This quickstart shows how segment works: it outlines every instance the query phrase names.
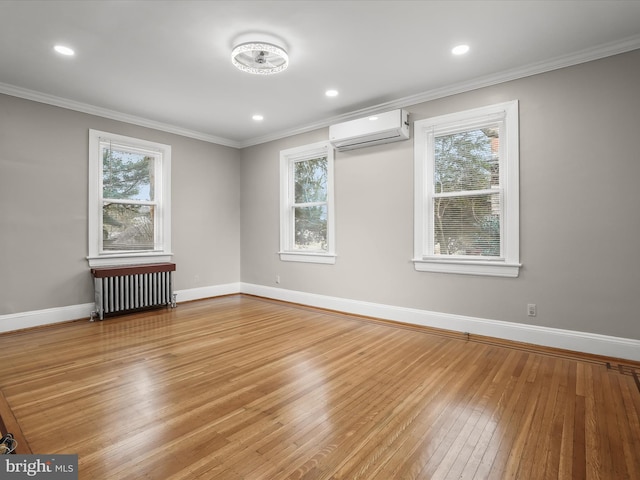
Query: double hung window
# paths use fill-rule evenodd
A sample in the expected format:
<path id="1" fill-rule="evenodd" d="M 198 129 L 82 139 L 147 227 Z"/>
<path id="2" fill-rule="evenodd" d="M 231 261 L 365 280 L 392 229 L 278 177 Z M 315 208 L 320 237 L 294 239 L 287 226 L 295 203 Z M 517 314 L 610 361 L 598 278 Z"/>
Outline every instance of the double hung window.
<path id="1" fill-rule="evenodd" d="M 89 203 L 89 262 L 91 266 L 167 261 L 171 258 L 170 243 L 170 173 L 171 151 L 170 146 L 90 129 L 89 170 L 90 174 Z"/>
<path id="2" fill-rule="evenodd" d="M 333 149 L 327 141 L 282 151 L 280 155 L 280 225 L 281 229 L 280 240 L 280 260 L 319 263 L 335 263 L 333 195 Z"/>
<path id="3" fill-rule="evenodd" d="M 414 262 L 416 270 L 427 271 L 516 277 L 519 273 L 518 140 L 518 103 L 514 101 L 415 122 L 415 221 Z"/>

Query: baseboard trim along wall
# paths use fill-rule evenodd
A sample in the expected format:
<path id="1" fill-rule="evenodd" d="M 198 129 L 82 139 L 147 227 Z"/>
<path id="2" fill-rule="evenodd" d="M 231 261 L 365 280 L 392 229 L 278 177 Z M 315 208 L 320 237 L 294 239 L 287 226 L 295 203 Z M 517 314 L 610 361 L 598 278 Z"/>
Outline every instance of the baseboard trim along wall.
<path id="1" fill-rule="evenodd" d="M 242 293 L 348 313 L 417 325 L 498 338 L 508 340 L 628 360 L 640 361 L 640 340 L 630 339 L 590 333 L 529 325 L 414 309 L 373 303 L 257 285 L 242 283 Z"/>
<path id="2" fill-rule="evenodd" d="M 235 283 L 195 288 L 175 291 L 176 296 L 178 303 L 226 295 L 241 293 L 241 283 Z"/>
<path id="3" fill-rule="evenodd" d="M 30 311 L 11 314 L 0 315 L 0 333 L 13 331 L 69 321 L 85 319 L 89 320 L 96 307 L 94 303 L 84 304 Z M 175 291 L 178 302 L 183 302 L 231 294 L 235 294 L 240 293 L 241 285 L 239 282 L 228 284 L 204 287 Z"/>
<path id="4" fill-rule="evenodd" d="M 95 310 L 95 303 L 88 303 L 86 304 L 74 305 L 70 306 L 51 308 L 33 311 L 22 312 L 11 314 L 0 315 L 0 333 L 64 322 L 85 318 L 89 321 L 91 312 Z"/>
<path id="5" fill-rule="evenodd" d="M 623 338 L 591 333 L 522 324 L 380 304 L 239 282 L 227 284 L 175 291 L 178 303 L 225 295 L 241 293 L 331 310 L 417 325 L 502 339 L 634 361 L 640 361 L 640 340 Z M 91 312 L 96 309 L 93 303 L 12 314 L 0 315 L 0 333 L 85 318 L 89 319 Z"/>

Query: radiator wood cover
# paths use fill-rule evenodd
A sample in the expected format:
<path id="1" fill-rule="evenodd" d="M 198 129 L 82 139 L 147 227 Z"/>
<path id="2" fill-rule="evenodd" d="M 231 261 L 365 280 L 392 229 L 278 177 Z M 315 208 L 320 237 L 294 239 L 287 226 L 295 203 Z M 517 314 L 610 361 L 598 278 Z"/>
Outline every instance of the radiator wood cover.
<path id="1" fill-rule="evenodd" d="M 173 273 L 177 266 L 173 263 L 156 263 L 150 264 L 91 268 L 91 273 L 94 279 L 96 311 L 92 314 L 92 320 L 95 314 L 101 321 L 108 314 L 122 313 L 155 307 L 168 306 L 175 307 L 175 297 L 173 293 Z"/>

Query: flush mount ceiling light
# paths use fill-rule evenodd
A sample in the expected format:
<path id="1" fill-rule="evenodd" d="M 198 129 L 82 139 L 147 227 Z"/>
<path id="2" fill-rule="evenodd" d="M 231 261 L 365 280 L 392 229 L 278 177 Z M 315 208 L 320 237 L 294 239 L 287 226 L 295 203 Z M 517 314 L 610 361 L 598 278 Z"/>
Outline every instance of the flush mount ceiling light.
<path id="1" fill-rule="evenodd" d="M 272 43 L 264 42 L 246 42 L 237 45 L 232 51 L 231 56 L 232 63 L 240 70 L 253 74 L 268 75 L 278 73 L 284 70 L 288 67 L 288 54 L 283 48 Z"/>

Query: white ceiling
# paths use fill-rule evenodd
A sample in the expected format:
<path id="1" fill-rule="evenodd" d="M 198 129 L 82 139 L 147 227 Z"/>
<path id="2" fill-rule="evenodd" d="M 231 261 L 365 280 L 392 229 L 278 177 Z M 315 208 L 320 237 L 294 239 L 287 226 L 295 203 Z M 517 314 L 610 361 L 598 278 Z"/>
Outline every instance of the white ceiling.
<path id="1" fill-rule="evenodd" d="M 235 147 L 248 146 L 376 111 L 400 107 L 473 88 L 640 48 L 640 1 L 325 1 L 4 1 L 0 1 L 0 92 L 183 134 Z M 279 37 L 289 51 L 290 67 L 274 76 L 257 76 L 241 72 L 230 63 L 230 52 L 238 36 L 253 32 Z M 52 50 L 59 43 L 75 48 L 76 56 L 63 58 Z M 451 47 L 467 42 L 472 50 L 462 58 L 450 55 Z M 337 98 L 327 98 L 323 93 L 331 87 L 341 92 Z M 250 118 L 257 112 L 265 116 L 259 124 Z"/>

